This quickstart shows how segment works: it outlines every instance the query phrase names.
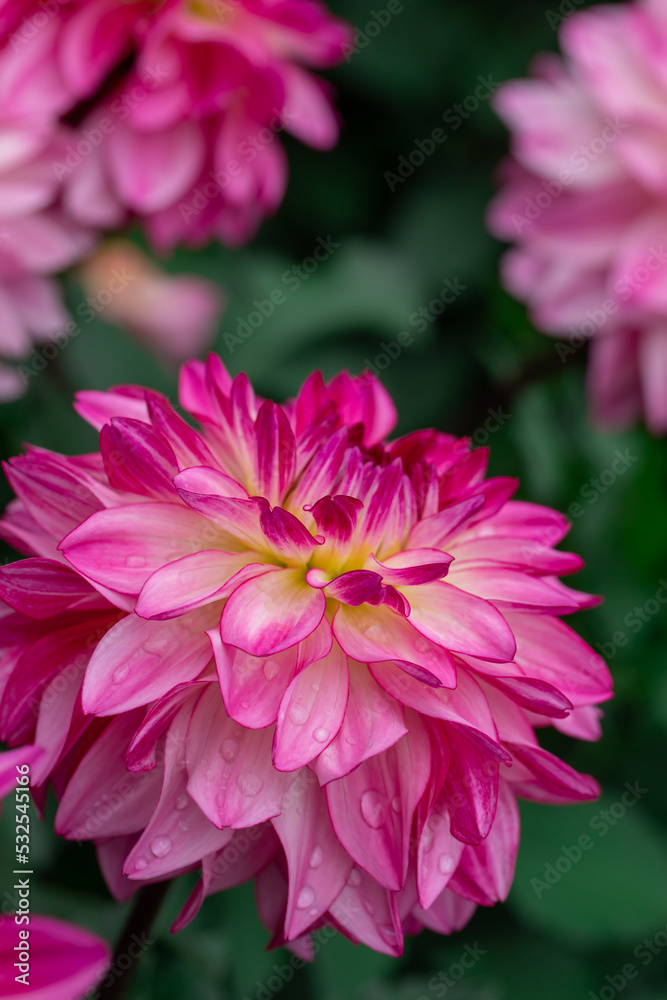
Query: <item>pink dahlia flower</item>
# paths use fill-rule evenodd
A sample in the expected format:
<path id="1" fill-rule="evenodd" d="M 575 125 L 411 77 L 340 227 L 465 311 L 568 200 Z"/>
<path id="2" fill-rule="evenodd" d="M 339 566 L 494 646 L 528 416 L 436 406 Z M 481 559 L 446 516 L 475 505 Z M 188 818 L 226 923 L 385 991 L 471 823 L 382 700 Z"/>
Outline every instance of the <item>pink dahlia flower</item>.
<path id="1" fill-rule="evenodd" d="M 105 942 L 83 929 L 53 918 L 41 916 L 30 916 L 29 924 L 16 924 L 13 918 L 0 920 L 0 995 L 7 1000 L 14 1000 L 26 996 L 39 1000 L 76 1000 L 85 996 L 101 979 L 110 960 L 110 952 Z"/>
<path id="2" fill-rule="evenodd" d="M 533 79 L 506 83 L 495 97 L 495 108 L 512 131 L 514 160 L 505 168 L 502 190 L 490 212 L 490 227 L 500 237 L 518 245 L 504 258 L 504 281 L 511 292 L 529 304 L 535 324 L 546 332 L 569 340 L 558 348 L 562 359 L 591 337 L 589 386 L 594 418 L 606 425 L 625 425 L 643 414 L 654 433 L 667 432 L 667 252 L 663 242 L 667 234 L 667 80 L 664 55 L 667 44 L 667 20 L 663 0 L 639 0 L 633 3 L 594 7 L 569 16 L 561 28 L 560 39 L 565 59 L 547 55 L 536 60 Z"/>
<path id="3" fill-rule="evenodd" d="M 607 667 L 559 617 L 596 602 L 558 580 L 582 566 L 579 557 L 554 548 L 568 530 L 566 518 L 550 509 L 511 500 L 516 481 L 486 477 L 487 451 L 433 430 L 387 441 L 397 415 L 390 399 L 373 376 L 309 377 L 296 399 L 283 406 L 256 397 L 244 374 L 232 379 L 216 356 L 183 367 L 179 401 L 197 430 L 155 393 L 135 387 L 79 394 L 77 409 L 100 433 L 100 453 L 71 458 L 35 449 L 7 464 L 7 475 L 17 495 L 0 526 L 1 534 L 29 557 L 0 570 L 4 691 L 0 704 L 0 738 L 38 753 L 31 778 L 39 796 L 50 779 L 60 800 L 56 829 L 67 838 L 96 840 L 103 872 L 117 897 L 126 898 L 137 885 L 201 867 L 201 880 L 176 926 L 191 920 L 206 895 L 256 877 L 260 915 L 275 937 L 308 956 L 310 932 L 326 924 L 385 953 L 400 954 L 404 936 L 425 926 L 447 933 L 466 924 L 477 904 L 490 906 L 509 892 L 519 838 L 517 796 L 548 803 L 578 802 L 598 795 L 598 785 L 539 746 L 535 729 L 549 725 L 582 740 L 599 737 L 598 704 L 611 696 Z"/>
<path id="4" fill-rule="evenodd" d="M 37 31 L 37 20 L 45 17 L 39 2 L 6 3 L 3 20 L 8 39 L 0 55 L 0 84 L 6 76 L 4 104 L 16 114 L 75 115 L 80 130 L 58 169 L 68 188 L 67 208 L 83 224 L 114 227 L 130 212 L 142 217 L 156 245 L 165 249 L 180 241 L 196 245 L 215 237 L 233 244 L 249 239 L 265 214 L 275 211 L 283 197 L 287 175 L 286 157 L 277 135 L 284 129 L 318 149 L 329 149 L 338 139 L 338 123 L 327 86 L 304 67 L 327 67 L 341 60 L 352 31 L 332 17 L 318 0 L 174 0 L 119 3 L 115 0 L 63 0 Z"/>
<path id="5" fill-rule="evenodd" d="M 111 274 L 121 273 L 126 283 L 120 293 L 112 297 L 104 313 L 105 319 L 120 326 L 136 337 L 147 349 L 168 360 L 179 363 L 203 351 L 213 339 L 225 301 L 215 284 L 196 275 L 184 274 L 168 274 L 158 268 L 138 247 L 126 240 L 111 240 L 101 245 L 79 268 L 78 276 L 87 294 L 95 298 L 108 287 Z"/>
<path id="6" fill-rule="evenodd" d="M 68 267 L 91 247 L 91 235 L 77 223 L 73 223 L 61 209 L 59 184 L 52 168 L 52 161 L 62 153 L 67 141 L 67 131 L 43 125 L 18 124 L 0 120 L 0 356 L 11 361 L 27 357 L 34 342 L 47 341 L 62 332 L 68 321 L 53 274 Z M 0 365 L 0 401 L 23 394 L 25 384 L 17 370 L 6 365 Z"/>

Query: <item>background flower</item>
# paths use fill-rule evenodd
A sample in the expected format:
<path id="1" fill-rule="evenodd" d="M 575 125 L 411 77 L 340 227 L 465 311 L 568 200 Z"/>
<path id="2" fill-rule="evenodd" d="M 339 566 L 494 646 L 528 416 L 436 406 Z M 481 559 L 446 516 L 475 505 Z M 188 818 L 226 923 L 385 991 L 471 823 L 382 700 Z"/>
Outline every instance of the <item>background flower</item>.
<path id="1" fill-rule="evenodd" d="M 663 241 L 667 232 L 664 137 L 667 126 L 667 84 L 662 53 L 667 37 L 663 5 L 653 0 L 635 3 L 595 7 L 569 18 L 559 33 L 565 60 L 544 56 L 534 62 L 534 79 L 507 83 L 497 94 L 494 107 L 512 130 L 514 160 L 503 173 L 503 187 L 491 210 L 490 226 L 498 236 L 519 245 L 504 257 L 503 274 L 507 289 L 529 304 L 536 326 L 579 347 L 585 338 L 592 338 L 589 380 L 593 417 L 606 425 L 627 425 L 643 414 L 654 434 L 667 432 L 667 298 L 667 257 Z"/>

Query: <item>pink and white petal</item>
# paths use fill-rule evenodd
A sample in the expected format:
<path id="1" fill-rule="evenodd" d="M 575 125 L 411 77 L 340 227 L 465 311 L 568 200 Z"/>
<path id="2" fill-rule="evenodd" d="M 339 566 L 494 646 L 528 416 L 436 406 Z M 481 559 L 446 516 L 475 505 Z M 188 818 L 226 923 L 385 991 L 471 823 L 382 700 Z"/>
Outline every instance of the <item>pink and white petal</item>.
<path id="1" fill-rule="evenodd" d="M 197 494 L 216 496 L 234 499 L 248 499 L 248 494 L 245 488 L 234 479 L 217 469 L 204 466 L 195 466 L 183 470 L 179 473 L 177 485 L 178 489 Z"/>
<path id="2" fill-rule="evenodd" d="M 446 575 L 453 558 L 440 550 L 431 548 L 408 549 L 387 558 L 381 563 L 371 555 L 368 568 L 380 572 L 384 583 L 396 585 L 418 585 L 440 579 Z"/>
<path id="3" fill-rule="evenodd" d="M 582 706 L 573 710 L 567 718 L 554 720 L 554 727 L 564 734 L 574 738 L 590 741 L 598 741 L 602 735 L 600 721 L 603 714 L 602 710 L 594 706 Z"/>
<path id="4" fill-rule="evenodd" d="M 166 756 L 161 794 L 153 815 L 126 860 L 123 871 L 131 879 L 146 880 L 166 877 L 176 872 L 199 864 L 203 857 L 222 848 L 232 839 L 233 831 L 216 828 L 187 793 L 188 774 L 180 752 L 176 751 Z M 185 706 L 170 726 L 168 738 L 172 747 L 184 747 L 191 714 L 190 707 Z"/>
<path id="5" fill-rule="evenodd" d="M 302 565 L 307 562 L 318 544 L 315 539 L 300 521 L 294 515 L 280 507 L 275 507 L 271 510 L 266 509 L 261 513 L 260 522 L 266 539 L 282 560 Z"/>
<path id="6" fill-rule="evenodd" d="M 500 612 L 490 603 L 445 582 L 438 581 L 417 587 L 402 587 L 401 591 L 411 606 L 410 623 L 426 638 L 454 652 L 468 653 L 493 661 L 506 662 L 513 658 L 516 648 L 516 644 L 510 628 Z"/>
<path id="7" fill-rule="evenodd" d="M 0 800 L 17 788 L 17 782 L 18 768 L 25 765 L 32 769 L 45 755 L 44 749 L 35 744 L 15 748 L 0 753 Z"/>
<path id="8" fill-rule="evenodd" d="M 221 829 L 225 827 L 241 828 L 261 823 L 281 813 L 281 797 L 292 778 L 277 771 L 272 765 L 271 754 L 273 727 L 260 730 L 251 730 L 242 727 L 228 716 L 218 692 L 212 685 L 202 696 L 192 715 L 188 739 L 187 755 L 189 778 L 187 791 L 214 825 Z"/>
<path id="9" fill-rule="evenodd" d="M 267 501 L 262 498 L 239 499 L 195 493 L 180 485 L 187 481 L 187 471 L 176 476 L 173 482 L 181 498 L 189 507 L 203 515 L 217 526 L 220 539 L 220 546 L 227 551 L 241 551 L 247 548 L 261 551 L 266 549 L 266 541 L 260 525 L 260 513 L 267 505 Z"/>
<path id="10" fill-rule="evenodd" d="M 289 420 L 282 407 L 269 400 L 265 400 L 260 407 L 255 423 L 256 457 L 255 471 L 258 494 L 267 498 L 272 506 L 281 503 L 287 489 L 294 480 L 296 468 L 296 442 Z"/>
<path id="11" fill-rule="evenodd" d="M 451 654 L 440 645 L 423 636 L 412 623 L 385 606 L 356 608 L 340 605 L 333 620 L 334 636 L 349 656 L 361 662 L 377 662 L 390 659 L 417 665 L 433 676 L 439 684 L 449 687 L 456 686 L 456 669 Z"/>
<path id="12" fill-rule="evenodd" d="M 87 579 L 124 594 L 138 594 L 151 574 L 165 565 L 190 553 L 210 538 L 212 525 L 198 513 L 178 503 L 158 503 L 148 502 L 111 508 L 97 512 L 68 534 L 60 544 L 60 548 L 68 562 Z"/>
<path id="13" fill-rule="evenodd" d="M 261 729 L 276 722 L 281 701 L 297 667 L 297 645 L 270 657 L 256 657 L 236 647 L 223 643 L 218 628 L 210 631 L 209 636 L 213 649 L 223 700 L 228 713 L 238 723 L 251 729 Z"/>
<path id="14" fill-rule="evenodd" d="M 148 423 L 148 412 L 144 391 L 139 394 L 131 387 L 118 387 L 108 391 L 84 390 L 76 393 L 74 407 L 78 414 L 98 431 L 114 417 L 120 416 L 143 421 Z"/>
<path id="15" fill-rule="evenodd" d="M 326 797 L 310 771 L 311 780 L 305 789 L 298 776 L 294 782 L 295 794 L 285 793 L 281 814 L 273 819 L 272 823 L 282 843 L 287 861 L 289 880 L 287 908 L 285 919 L 285 935 L 288 940 L 296 938 L 307 931 L 329 908 L 343 889 L 353 864 L 352 860 L 340 844 L 331 824 Z"/>
<path id="16" fill-rule="evenodd" d="M 96 646 L 87 669 L 82 692 L 82 704 L 85 714 L 110 715 L 128 711 L 133 708 L 146 705 L 166 694 L 178 684 L 194 680 L 211 660 L 211 649 L 206 630 L 211 628 L 219 611 L 206 607 L 190 612 L 178 619 L 166 622 L 145 620 L 134 614 L 129 615 L 107 632 Z"/>
<path id="17" fill-rule="evenodd" d="M 313 760 L 334 739 L 341 727 L 347 706 L 349 689 L 348 659 L 336 643 L 327 656 L 312 663 L 299 672 L 289 685 L 280 704 L 275 735 L 273 755 L 274 766 L 281 771 L 293 771 Z"/>
<path id="18" fill-rule="evenodd" d="M 491 564 L 473 567 L 469 563 L 459 566 L 458 560 L 450 572 L 448 579 L 456 587 L 492 602 L 498 607 L 511 610 L 544 611 L 554 615 L 569 613 L 590 604 L 590 596 L 572 591 L 555 580 L 532 576 L 527 573 Z"/>
<path id="19" fill-rule="evenodd" d="M 197 180 L 205 160 L 205 142 L 202 130 L 198 123 L 185 121 L 163 132 L 137 132 L 125 126 L 116 129 L 107 149 L 109 168 L 116 188 L 125 203 L 139 213 L 154 213 L 170 206 L 186 193 Z"/>
<path id="20" fill-rule="evenodd" d="M 382 754 L 365 760 L 351 773 L 328 783 L 326 789 L 332 823 L 340 841 L 357 863 L 383 886 L 396 892 L 405 884 L 409 857 L 409 834 L 415 809 L 430 777 L 430 746 L 428 737 L 418 717 L 411 713 L 408 734 Z"/>
<path id="21" fill-rule="evenodd" d="M 348 703 L 342 725 L 334 740 L 325 748 L 311 765 L 322 785 L 351 772 L 364 760 L 382 753 L 401 739 L 407 732 L 402 706 L 376 683 L 365 665 L 349 659 L 348 664 L 350 683 Z"/>
<path id="22" fill-rule="evenodd" d="M 302 569 L 278 569 L 248 581 L 236 589 L 225 605 L 221 621 L 221 634 L 224 641 L 256 656 L 269 656 L 281 651 L 303 640 L 317 628 L 324 615 L 326 600 L 321 592 L 310 587 L 305 581 Z"/>
<path id="23" fill-rule="evenodd" d="M 227 584 L 240 570 L 251 564 L 257 566 L 255 552 L 228 553 L 217 550 L 203 550 L 177 559 L 155 571 L 147 580 L 140 593 L 135 610 L 140 617 L 153 620 L 162 620 L 174 617 L 221 599 Z"/>

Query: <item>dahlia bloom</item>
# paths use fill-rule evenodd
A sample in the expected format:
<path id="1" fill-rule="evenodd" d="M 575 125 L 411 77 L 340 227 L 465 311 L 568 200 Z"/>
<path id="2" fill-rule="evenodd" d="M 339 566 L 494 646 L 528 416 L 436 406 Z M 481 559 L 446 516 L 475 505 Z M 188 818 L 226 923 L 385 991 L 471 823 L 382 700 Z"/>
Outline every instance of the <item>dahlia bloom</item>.
<path id="1" fill-rule="evenodd" d="M 60 187 L 51 167 L 52 160 L 62 153 L 68 138 L 66 129 L 33 124 L 17 124 L 6 120 L 0 123 L 0 356 L 10 361 L 26 357 L 34 342 L 45 342 L 63 330 L 68 320 L 53 274 L 68 267 L 90 248 L 93 239 L 86 229 L 71 221 L 63 211 L 59 201 Z M 0 400 L 6 400 L 22 394 L 25 384 L 16 370 L 5 364 L 0 366 Z"/>
<path id="2" fill-rule="evenodd" d="M 16 925 L 14 919 L 0 918 L 0 995 L 7 1000 L 15 1000 L 26 995 L 42 1000 L 77 1000 L 87 994 L 101 979 L 109 962 L 110 954 L 107 944 L 96 936 L 80 928 L 53 918 L 41 916 L 30 916 L 29 924 Z M 25 955 L 30 957 L 24 964 L 30 968 L 26 979 L 17 982 L 17 977 L 27 974 L 14 963 L 21 965 L 22 954 L 16 948 L 27 943 Z"/>
<path id="3" fill-rule="evenodd" d="M 653 433 L 667 432 L 667 256 L 663 243 L 667 230 L 667 79 L 664 56 L 667 39 L 667 18 L 662 0 L 641 0 L 631 3 L 595 7 L 569 15 L 560 28 L 560 41 L 565 57 L 543 56 L 535 62 L 533 79 L 506 83 L 493 98 L 497 112 L 513 133 L 513 160 L 505 167 L 502 189 L 490 213 L 490 226 L 496 235 L 518 245 L 504 257 L 503 274 L 507 289 L 529 304 L 535 324 L 547 333 L 570 340 L 558 348 L 563 360 L 589 337 L 591 341 L 589 388 L 594 418 L 606 425 L 626 425 L 643 414 Z"/>
<path id="4" fill-rule="evenodd" d="M 426 926 L 445 934 L 464 925 L 478 905 L 490 906 L 509 892 L 519 838 L 517 796 L 548 803 L 578 802 L 598 795 L 598 785 L 539 746 L 535 729 L 549 725 L 580 739 L 599 737 L 599 703 L 612 696 L 605 664 L 558 616 L 590 606 L 596 599 L 566 587 L 558 577 L 581 568 L 580 558 L 554 548 L 569 528 L 562 514 L 512 498 L 516 480 L 486 477 L 487 450 L 433 430 L 387 441 L 397 416 L 391 400 L 373 376 L 309 377 L 296 398 L 282 406 L 256 396 L 244 374 L 232 379 L 216 355 L 182 369 L 180 403 L 197 430 L 156 393 L 132 386 L 78 395 L 77 409 L 100 433 L 100 452 L 73 458 L 34 448 L 6 465 L 16 496 L 0 525 L 1 534 L 29 557 L 0 569 L 3 661 L 0 738 L 36 753 L 31 782 L 39 798 L 50 780 L 60 800 L 55 828 L 66 838 L 95 841 L 104 875 L 117 898 L 127 898 L 138 885 L 201 867 L 201 880 L 175 926 L 191 921 L 206 895 L 255 877 L 259 910 L 276 943 L 310 955 L 310 932 L 326 925 L 389 955 L 401 954 L 403 936 Z"/>
<path id="5" fill-rule="evenodd" d="M 113 297 L 105 309 L 105 319 L 124 329 L 157 355 L 177 363 L 202 352 L 212 341 L 225 300 L 212 282 L 193 274 L 167 274 L 154 264 L 138 247 L 126 240 L 116 239 L 104 243 L 78 268 L 78 276 L 87 294 L 95 298 L 108 286 L 110 274 L 121 273 L 127 283 L 120 294 Z"/>
<path id="6" fill-rule="evenodd" d="M 338 124 L 327 87 L 304 68 L 330 66 L 341 59 L 351 31 L 316 0 L 204 0 L 200 2 L 139 0 L 120 4 L 115 0 L 63 0 L 46 16 L 38 1 L 6 3 L 0 21 L 8 37 L 0 56 L 0 83 L 5 82 L 1 106 L 23 115 L 69 116 L 78 123 L 79 133 L 56 169 L 67 186 L 66 204 L 72 217 L 89 226 L 116 227 L 130 212 L 141 217 L 156 245 L 165 250 L 180 241 L 196 245 L 216 237 L 233 244 L 249 239 L 265 214 L 275 211 L 283 197 L 287 175 L 286 156 L 276 135 L 284 129 L 318 149 L 329 149 L 338 138 Z"/>

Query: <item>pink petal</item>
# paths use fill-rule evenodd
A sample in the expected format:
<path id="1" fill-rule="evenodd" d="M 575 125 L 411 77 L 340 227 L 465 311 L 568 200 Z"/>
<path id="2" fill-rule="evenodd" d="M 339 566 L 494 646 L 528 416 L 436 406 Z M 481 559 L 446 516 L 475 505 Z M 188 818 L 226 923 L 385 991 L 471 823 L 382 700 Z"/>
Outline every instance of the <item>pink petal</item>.
<path id="1" fill-rule="evenodd" d="M 329 911 L 338 929 L 352 940 L 363 943 L 374 950 L 395 957 L 401 956 L 403 949 L 403 935 L 394 893 L 388 891 L 363 870 L 353 868 L 343 889 Z"/>
<path id="2" fill-rule="evenodd" d="M 111 951 L 107 943 L 97 936 L 71 924 L 53 918 L 31 914 L 29 930 L 30 959 L 28 988 L 15 980 L 20 971 L 15 967 L 18 957 L 16 949 L 19 943 L 18 928 L 13 921 L 3 920 L 0 926 L 0 994 L 7 1000 L 14 1000 L 27 995 L 38 1000 L 68 1000 L 86 995 L 103 979 L 111 961 Z"/>
<path id="3" fill-rule="evenodd" d="M 129 742 L 140 720 L 141 713 L 132 712 L 113 719 L 92 746 L 69 779 L 61 798 L 55 822 L 56 833 L 71 840 L 86 840 L 125 835 L 143 830 L 150 818 L 160 793 L 161 777 L 158 770 L 150 771 L 135 776 L 125 769 L 122 752 Z"/>
<path id="4" fill-rule="evenodd" d="M 439 581 L 417 587 L 402 587 L 401 592 L 411 605 L 410 623 L 425 637 L 454 652 L 468 653 L 493 661 L 508 661 L 513 658 L 516 646 L 511 630 L 502 615 L 490 604 L 447 583 Z"/>
<path id="5" fill-rule="evenodd" d="M 417 882 L 420 905 L 425 909 L 429 909 L 449 882 L 457 866 L 464 848 L 463 844 L 452 835 L 449 812 L 442 802 L 439 808 L 433 808 L 424 825 L 419 840 L 417 858 Z"/>
<path id="6" fill-rule="evenodd" d="M 351 772 L 363 761 L 380 754 L 392 746 L 407 733 L 402 706 L 375 682 L 365 665 L 349 660 L 348 665 L 350 686 L 348 702 L 341 728 L 334 739 L 313 762 L 312 766 L 322 785 Z"/>
<path id="7" fill-rule="evenodd" d="M 126 617 L 111 629 L 96 646 L 86 672 L 82 696 L 82 708 L 87 714 L 110 715 L 148 704 L 164 695 L 177 684 L 194 680 L 211 659 L 211 649 L 206 630 L 213 625 L 210 608 L 202 608 L 171 621 L 148 621 L 133 614 Z"/>
<path id="8" fill-rule="evenodd" d="M 270 400 L 266 400 L 259 409 L 255 424 L 256 444 L 257 492 L 268 499 L 271 505 L 280 504 L 288 487 L 293 481 L 296 468 L 296 442 L 288 419 L 282 408 Z"/>
<path id="9" fill-rule="evenodd" d="M 221 633 L 223 640 L 257 656 L 270 656 L 304 639 L 317 628 L 324 615 L 326 600 L 321 592 L 312 588 L 305 582 L 302 569 L 282 569 L 269 572 L 243 584 L 235 590 L 224 607 L 221 622 Z"/>
<path id="10" fill-rule="evenodd" d="M 91 596 L 91 588 L 81 577 L 68 567 L 52 560 L 44 559 L 27 559 L 0 568 L 0 597 L 17 611 L 36 619 L 45 619 L 59 614 L 71 606 Z"/>
<path id="11" fill-rule="evenodd" d="M 100 511 L 87 519 L 64 538 L 60 548 L 68 561 L 84 576 L 104 586 L 122 593 L 139 594 L 148 577 L 166 564 L 189 554 L 204 542 L 211 528 L 202 516 L 189 508 L 177 503 L 147 503 L 125 505 Z"/>
<path id="12" fill-rule="evenodd" d="M 114 183 L 123 201 L 131 208 L 143 214 L 156 212 L 168 207 L 181 198 L 196 181 L 204 164 L 205 144 L 201 127 L 196 123 L 187 120 L 163 132 L 137 132 L 126 126 L 118 127 L 108 141 L 108 157 Z"/>
<path id="13" fill-rule="evenodd" d="M 357 863 L 383 886 L 393 890 L 401 889 L 405 881 L 409 857 L 409 834 L 415 809 L 430 776 L 430 752 L 428 739 L 416 715 L 409 723 L 409 733 L 381 755 L 362 762 L 353 772 L 325 785 L 332 823 L 340 841 Z"/>
<path id="14" fill-rule="evenodd" d="M 280 814 L 282 795 L 293 778 L 277 771 L 272 765 L 271 754 L 273 727 L 260 730 L 244 729 L 227 715 L 218 692 L 213 685 L 202 697 L 193 714 L 188 739 L 188 792 L 215 826 L 241 828 L 260 823 Z"/>
<path id="15" fill-rule="evenodd" d="M 349 656 L 359 661 L 371 663 L 391 659 L 415 664 L 431 674 L 439 683 L 453 688 L 456 683 L 456 670 L 450 653 L 440 645 L 425 638 L 413 627 L 412 623 L 386 607 L 369 608 L 365 607 L 359 609 L 341 605 L 336 612 L 333 623 L 335 637 Z"/>
<path id="16" fill-rule="evenodd" d="M 452 890 L 482 905 L 486 905 L 507 899 L 512 883 L 516 858 L 519 845 L 520 825 L 519 812 L 515 797 L 507 782 L 501 781 L 499 786 L 498 805 L 493 825 L 487 837 L 477 846 L 466 846 L 461 856 L 460 864 L 449 885 Z"/>
<path id="17" fill-rule="evenodd" d="M 221 641 L 219 629 L 214 629 L 209 634 L 214 653 L 223 701 L 231 718 L 250 729 L 261 729 L 276 722 L 281 701 L 297 667 L 298 646 L 294 646 L 269 658 L 255 656 Z"/>
<path id="18" fill-rule="evenodd" d="M 251 552 L 239 553 L 227 553 L 216 550 L 202 550 L 175 560 L 155 571 L 147 580 L 142 589 L 135 609 L 137 614 L 145 619 L 162 620 L 175 617 L 220 599 L 229 580 L 248 564 L 256 565 L 258 572 L 262 573 L 262 567 L 256 564 L 257 555 Z"/>
<path id="19" fill-rule="evenodd" d="M 281 702 L 278 716 L 273 754 L 274 766 L 281 771 L 292 771 L 310 762 L 329 744 L 339 731 L 344 717 L 348 699 L 349 683 L 347 658 L 336 643 L 327 656 L 306 666 L 291 682 Z"/>
<path id="20" fill-rule="evenodd" d="M 298 777 L 284 795 L 282 813 L 273 819 L 272 823 L 281 840 L 286 855 L 289 877 L 289 887 L 285 927 L 285 938 L 293 939 L 305 932 L 325 913 L 342 890 L 352 867 L 352 860 L 338 841 L 330 821 L 326 797 L 312 772 L 305 771 L 302 776 L 310 775 L 310 782 L 301 781 Z"/>

